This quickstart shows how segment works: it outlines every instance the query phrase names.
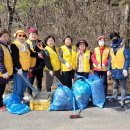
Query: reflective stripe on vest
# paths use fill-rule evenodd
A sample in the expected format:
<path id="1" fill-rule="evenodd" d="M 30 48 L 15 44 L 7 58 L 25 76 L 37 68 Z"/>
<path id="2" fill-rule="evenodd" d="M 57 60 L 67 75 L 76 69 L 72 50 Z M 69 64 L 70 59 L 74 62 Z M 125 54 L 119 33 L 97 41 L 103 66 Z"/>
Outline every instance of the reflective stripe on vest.
<path id="1" fill-rule="evenodd" d="M 51 64 L 53 68 L 53 71 L 57 71 L 60 70 L 60 63 L 58 55 L 51 47 L 47 46 L 45 47 L 46 49 L 49 53 Z"/>
<path id="2" fill-rule="evenodd" d="M 11 55 L 9 51 L 4 45 L 0 45 L 1 46 L 4 53 L 4 62 L 5 68 L 6 68 L 9 75 L 10 77 L 13 73 L 13 66 L 12 59 Z M 2 77 L 2 73 L 0 71 L 0 77 Z"/>
<path id="3" fill-rule="evenodd" d="M 65 64 L 61 63 L 61 67 L 62 71 L 71 71 L 72 69 L 75 70 L 76 68 L 76 51 L 75 46 L 72 46 L 72 52 L 70 52 L 68 48 L 67 49 L 66 45 L 64 45 L 61 47 L 63 55 L 63 59 L 71 65 L 71 68 L 69 69 L 66 68 Z"/>
<path id="4" fill-rule="evenodd" d="M 90 50 L 86 50 L 83 56 L 83 62 L 84 72 L 89 73 L 90 71 Z M 77 53 L 76 60 L 77 58 L 76 62 L 77 62 L 76 64 L 77 66 L 78 60 L 79 53 L 77 51 Z"/>
<path id="5" fill-rule="evenodd" d="M 36 64 L 36 57 L 30 57 L 30 67 L 34 67 Z M 34 53 L 34 50 L 32 42 L 28 39 L 26 42 L 27 42 L 30 47 L 30 48 Z"/>
<path id="6" fill-rule="evenodd" d="M 16 41 L 13 42 L 13 44 L 14 44 L 18 47 L 19 51 L 19 60 L 23 70 L 25 71 L 29 70 L 30 66 L 30 52 L 26 45 L 23 44 L 16 40 Z"/>
<path id="7" fill-rule="evenodd" d="M 99 64 L 101 64 L 108 59 L 109 53 L 109 48 L 107 47 L 106 46 L 103 52 L 102 57 L 101 57 L 100 53 L 100 49 L 101 48 L 97 47 L 95 49 L 96 56 L 96 60 L 97 60 Z M 101 71 L 107 71 L 107 67 L 104 67 L 100 69 L 97 65 L 93 63 L 94 68 L 95 68 Z"/>
<path id="8" fill-rule="evenodd" d="M 123 47 L 119 49 L 116 53 L 116 55 L 114 54 L 113 49 L 112 47 L 110 51 L 111 59 L 112 69 L 123 69 L 124 67 L 125 58 L 124 55 L 124 47 L 125 49 L 124 45 Z"/>

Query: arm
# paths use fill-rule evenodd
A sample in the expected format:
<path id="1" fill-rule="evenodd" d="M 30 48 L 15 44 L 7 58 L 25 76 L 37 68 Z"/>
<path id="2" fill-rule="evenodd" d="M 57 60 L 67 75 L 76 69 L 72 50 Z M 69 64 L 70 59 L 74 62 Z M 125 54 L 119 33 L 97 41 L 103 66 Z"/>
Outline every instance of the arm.
<path id="1" fill-rule="evenodd" d="M 97 60 L 96 59 L 96 55 L 95 51 L 94 51 L 91 57 L 92 62 L 97 65 L 99 64 Z"/>
<path id="2" fill-rule="evenodd" d="M 130 50 L 126 47 L 124 51 L 125 62 L 124 65 L 124 69 L 128 70 L 129 64 L 129 56 L 130 58 L 129 53 Z"/>
<path id="3" fill-rule="evenodd" d="M 53 67 L 52 67 L 49 54 L 47 50 L 45 51 L 44 52 L 44 59 L 46 67 L 50 70 L 53 71 Z"/>
<path id="4" fill-rule="evenodd" d="M 92 71 L 93 67 L 93 64 L 91 56 L 92 56 L 92 52 L 90 52 L 90 62 L 89 60 L 90 64 L 90 68 Z"/>
<path id="5" fill-rule="evenodd" d="M 3 74 L 7 72 L 7 69 L 5 68 L 4 61 L 4 53 L 1 46 L 0 47 L 0 72 Z"/>
<path id="6" fill-rule="evenodd" d="M 16 69 L 21 69 L 22 68 L 19 60 L 19 50 L 15 44 L 11 44 L 11 48 L 12 54 L 13 63 L 14 67 L 18 68 Z"/>
<path id="7" fill-rule="evenodd" d="M 60 47 L 59 54 L 59 59 L 64 65 L 66 62 L 63 58 L 63 53 L 61 48 Z"/>

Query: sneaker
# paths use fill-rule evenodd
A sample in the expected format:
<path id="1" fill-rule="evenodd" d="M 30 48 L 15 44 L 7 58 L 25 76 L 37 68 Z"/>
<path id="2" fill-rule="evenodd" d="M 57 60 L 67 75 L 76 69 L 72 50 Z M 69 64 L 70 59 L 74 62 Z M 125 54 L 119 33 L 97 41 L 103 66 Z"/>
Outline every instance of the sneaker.
<path id="1" fill-rule="evenodd" d="M 123 108 L 127 109 L 127 106 L 125 102 L 124 101 L 120 101 L 122 102 L 119 104 L 121 104 L 121 108 Z"/>
<path id="2" fill-rule="evenodd" d="M 6 107 L 7 106 L 4 106 L 0 107 L 0 109 L 1 113 L 2 111 L 6 111 L 7 110 Z"/>

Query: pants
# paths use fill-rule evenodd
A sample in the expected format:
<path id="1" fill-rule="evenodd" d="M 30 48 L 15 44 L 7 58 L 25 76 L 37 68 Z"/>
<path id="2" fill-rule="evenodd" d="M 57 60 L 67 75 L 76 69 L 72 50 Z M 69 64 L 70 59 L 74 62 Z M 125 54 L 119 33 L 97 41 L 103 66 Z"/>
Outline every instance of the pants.
<path id="1" fill-rule="evenodd" d="M 54 76 L 52 76 L 50 75 L 48 70 L 45 71 L 46 75 L 46 90 L 47 92 L 51 92 L 51 87 L 53 83 L 54 77 L 55 76 L 62 84 L 63 82 L 62 75 L 60 74 L 60 70 L 58 71 L 54 71 Z"/>
<path id="2" fill-rule="evenodd" d="M 94 71 L 95 76 L 96 75 L 103 80 L 104 90 L 105 94 L 105 98 L 107 95 L 107 91 L 108 87 L 107 80 L 107 72 L 105 71 Z"/>
<path id="3" fill-rule="evenodd" d="M 72 84 L 72 79 L 74 79 L 74 77 L 75 71 L 73 70 L 71 71 L 62 72 L 63 80 L 63 84 L 70 88 L 71 90 Z"/>
<path id="4" fill-rule="evenodd" d="M 20 97 L 21 101 L 22 100 L 24 96 L 24 92 L 26 91 L 27 85 L 23 79 L 22 80 L 21 76 L 19 76 L 16 72 L 13 76 L 13 94 L 14 94 Z M 23 72 L 23 75 L 26 79 L 27 77 L 27 72 Z"/>
<path id="5" fill-rule="evenodd" d="M 39 72 L 39 70 L 35 72 L 32 73 L 33 76 L 30 78 L 29 79 L 30 83 L 33 84 L 34 82 L 35 76 L 36 78 L 36 82 L 38 90 L 41 91 L 42 89 L 42 82 L 43 74 L 43 70 L 42 68 Z M 32 91 L 28 86 L 28 92 L 31 96 L 32 95 Z"/>
<path id="6" fill-rule="evenodd" d="M 81 72 L 76 72 L 76 74 L 83 76 L 87 79 L 88 79 L 88 77 L 89 73 Z"/>
<path id="7" fill-rule="evenodd" d="M 4 106 L 3 105 L 3 97 L 2 97 L 4 93 L 6 85 L 7 84 L 0 84 L 0 107 Z"/>
<path id="8" fill-rule="evenodd" d="M 114 80 L 113 85 L 113 98 L 117 99 L 118 95 L 119 82 L 120 84 L 121 82 L 121 101 L 124 102 L 126 97 L 126 79 L 121 80 L 117 79 L 112 79 Z"/>

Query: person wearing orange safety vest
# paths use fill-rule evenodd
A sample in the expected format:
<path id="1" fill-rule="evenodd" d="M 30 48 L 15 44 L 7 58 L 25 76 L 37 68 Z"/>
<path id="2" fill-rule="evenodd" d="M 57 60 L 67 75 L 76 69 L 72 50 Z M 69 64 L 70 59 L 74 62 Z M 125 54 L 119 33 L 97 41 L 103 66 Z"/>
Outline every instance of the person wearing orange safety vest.
<path id="1" fill-rule="evenodd" d="M 13 73 L 13 66 L 12 59 L 8 46 L 8 42 L 9 38 L 8 31 L 5 29 L 0 28 L 0 111 L 5 111 L 6 109 L 6 108 L 3 104 L 3 96 L 5 89 L 6 85 L 11 78 L 11 76 Z"/>
<path id="2" fill-rule="evenodd" d="M 64 85 L 65 85 L 70 88 L 72 87 L 72 84 L 74 77 L 76 66 L 76 47 L 74 46 L 72 46 L 72 42 L 73 42 L 72 38 L 69 36 L 68 36 L 63 40 L 64 44 L 63 47 L 62 45 L 59 51 L 59 56 L 61 63 L 61 67 L 62 75 L 64 83 Z"/>
<path id="3" fill-rule="evenodd" d="M 88 78 L 89 73 L 91 72 L 92 66 L 91 55 L 91 51 L 87 49 L 88 45 L 87 41 L 85 40 L 79 40 L 77 44 L 77 46 L 76 44 L 78 51 L 77 49 L 76 60 L 76 74 L 83 76 L 86 78 Z"/>
<path id="4" fill-rule="evenodd" d="M 23 79 L 22 76 L 26 78 L 27 80 L 28 71 L 30 67 L 30 53 L 28 45 L 25 41 L 27 37 L 27 34 L 22 30 L 17 30 L 15 34 L 14 33 L 15 41 L 11 44 L 11 48 L 13 63 L 14 68 L 13 81 L 13 93 L 18 96 L 19 96 L 21 101 L 24 101 L 23 96 L 24 98 L 24 93 L 27 87 L 27 85 Z"/>
<path id="5" fill-rule="evenodd" d="M 107 96 L 107 68 L 108 64 L 109 54 L 110 49 L 105 45 L 105 37 L 103 36 L 99 36 L 97 40 L 98 45 L 99 46 L 95 48 L 93 53 L 91 57 L 92 58 L 93 66 L 94 74 L 95 74 L 101 78 L 103 79 L 103 83 L 104 87 L 105 96 Z"/>

